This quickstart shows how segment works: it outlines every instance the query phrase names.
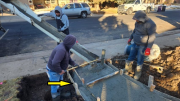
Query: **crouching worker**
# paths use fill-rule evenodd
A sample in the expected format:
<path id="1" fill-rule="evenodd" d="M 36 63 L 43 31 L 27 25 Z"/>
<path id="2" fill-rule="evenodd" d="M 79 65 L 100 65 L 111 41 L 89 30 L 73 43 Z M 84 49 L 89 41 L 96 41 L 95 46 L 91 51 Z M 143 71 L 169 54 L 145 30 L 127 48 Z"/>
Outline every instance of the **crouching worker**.
<path id="1" fill-rule="evenodd" d="M 63 80 L 63 75 L 69 64 L 73 66 L 79 66 L 71 59 L 70 54 L 70 50 L 76 42 L 76 38 L 72 35 L 67 35 L 63 41 L 63 42 L 56 46 L 53 50 L 49 59 L 48 63 L 46 67 L 47 69 L 47 73 L 50 81 L 58 81 Z M 60 98 L 62 87 L 59 87 L 58 85 L 55 85 L 51 86 L 51 94 L 53 101 L 59 101 L 60 99 Z"/>
<path id="2" fill-rule="evenodd" d="M 135 27 L 135 28 L 128 41 L 128 44 L 131 44 L 131 40 L 133 39 L 134 43 L 133 43 L 130 51 L 130 55 L 129 55 L 127 60 L 126 61 L 124 72 L 127 76 L 128 72 L 132 72 L 132 66 L 133 62 L 136 58 L 137 56 L 137 66 L 135 70 L 135 72 L 134 79 L 138 80 L 140 78 L 142 70 L 142 66 L 144 61 L 144 57 L 150 55 L 150 50 L 153 44 L 156 37 L 155 35 L 156 33 L 156 24 L 149 18 L 147 16 L 143 11 L 137 11 L 134 16 L 133 19 L 136 20 Z"/>

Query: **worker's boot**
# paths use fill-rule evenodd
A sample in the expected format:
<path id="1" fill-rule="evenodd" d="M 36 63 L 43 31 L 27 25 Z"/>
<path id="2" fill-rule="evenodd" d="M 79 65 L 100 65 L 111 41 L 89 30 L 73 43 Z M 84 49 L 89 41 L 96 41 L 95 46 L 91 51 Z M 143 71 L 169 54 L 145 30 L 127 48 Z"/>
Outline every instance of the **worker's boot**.
<path id="1" fill-rule="evenodd" d="M 62 93 L 60 92 L 64 89 L 63 85 L 62 87 L 58 87 L 57 91 L 60 95 Z"/>
<path id="2" fill-rule="evenodd" d="M 63 87 L 59 87 L 57 91 L 60 95 L 62 97 L 63 97 L 67 98 L 71 96 L 71 93 L 69 92 L 63 92 L 61 91 L 65 88 Z"/>
<path id="3" fill-rule="evenodd" d="M 134 79 L 139 80 L 140 77 L 142 73 L 142 65 L 138 65 L 135 70 L 135 74 Z"/>
<path id="4" fill-rule="evenodd" d="M 124 74 L 128 75 L 128 72 L 132 72 L 132 69 L 133 61 L 130 61 L 126 60 L 124 71 Z"/>

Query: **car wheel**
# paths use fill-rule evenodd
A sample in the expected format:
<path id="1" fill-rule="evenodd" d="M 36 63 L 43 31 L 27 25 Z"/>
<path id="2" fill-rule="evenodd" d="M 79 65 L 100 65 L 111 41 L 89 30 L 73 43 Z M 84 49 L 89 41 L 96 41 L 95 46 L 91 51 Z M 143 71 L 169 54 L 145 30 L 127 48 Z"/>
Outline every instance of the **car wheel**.
<path id="1" fill-rule="evenodd" d="M 81 16 L 82 18 L 86 18 L 87 16 L 87 12 L 81 12 Z"/>
<path id="2" fill-rule="evenodd" d="M 150 7 L 149 6 L 146 10 L 147 15 L 150 11 Z"/>
<path id="3" fill-rule="evenodd" d="M 123 15 L 122 14 L 119 10 L 118 13 L 119 15 Z"/>
<path id="4" fill-rule="evenodd" d="M 126 13 L 128 15 L 132 14 L 132 10 L 130 9 L 128 9 Z"/>

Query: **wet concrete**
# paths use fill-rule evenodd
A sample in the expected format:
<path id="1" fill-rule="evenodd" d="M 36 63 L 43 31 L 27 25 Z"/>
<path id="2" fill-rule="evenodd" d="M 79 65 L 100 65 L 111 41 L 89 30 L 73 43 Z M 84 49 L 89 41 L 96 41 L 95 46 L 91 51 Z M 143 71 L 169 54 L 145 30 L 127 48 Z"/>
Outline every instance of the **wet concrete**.
<path id="1" fill-rule="evenodd" d="M 83 94 L 81 95 L 85 95 L 89 98 L 85 97 L 85 100 L 89 101 L 93 101 L 90 99 L 96 99 L 98 96 L 101 100 L 102 101 L 172 101 L 170 100 L 165 98 L 155 94 L 155 93 L 149 91 L 149 89 L 144 86 L 140 85 L 137 84 L 125 78 L 119 74 L 118 74 L 114 76 L 104 80 L 96 83 L 92 86 L 90 87 L 80 86 L 79 89 Z"/>
<path id="2" fill-rule="evenodd" d="M 97 66 L 95 67 L 91 67 L 91 65 L 88 65 L 84 67 L 76 69 L 76 70 L 78 74 L 81 78 L 84 78 L 85 84 L 89 83 L 90 82 L 100 78 L 107 75 L 112 73 L 116 71 L 110 67 L 106 65 L 101 65 L 101 63 L 97 63 Z"/>
<path id="3" fill-rule="evenodd" d="M 86 86 L 86 83 L 96 79 L 100 78 L 113 72 L 116 71 L 116 70 L 112 68 L 108 65 L 101 65 L 101 63 L 99 63 L 98 62 L 97 67 L 92 68 L 91 65 L 88 65 L 84 67 L 76 69 L 77 71 L 77 74 L 75 73 L 74 76 L 74 81 L 78 84 L 80 92 L 81 92 L 84 99 L 88 101 L 92 101 L 92 99 L 96 99 L 98 96 L 101 100 L 102 101 L 138 101 L 154 101 L 152 100 L 159 101 L 171 101 L 167 99 L 160 96 L 158 96 L 154 93 L 149 91 L 145 86 L 141 86 L 125 78 L 119 74 L 113 76 L 106 79 L 104 79 L 93 84 L 89 86 Z M 85 85 L 83 85 L 80 79 L 82 78 L 84 78 L 85 82 Z M 80 78 L 76 75 L 79 74 Z M 91 70 L 88 69 L 91 68 Z"/>

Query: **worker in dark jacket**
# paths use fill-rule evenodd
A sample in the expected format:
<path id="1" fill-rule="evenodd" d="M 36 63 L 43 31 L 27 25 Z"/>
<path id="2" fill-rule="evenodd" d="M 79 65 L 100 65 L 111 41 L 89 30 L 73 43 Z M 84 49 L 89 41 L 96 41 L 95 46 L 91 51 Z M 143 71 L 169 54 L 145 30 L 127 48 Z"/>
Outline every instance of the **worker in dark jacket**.
<path id="1" fill-rule="evenodd" d="M 52 52 L 47 65 L 46 67 L 47 69 L 47 73 L 50 80 L 51 81 L 58 81 L 63 80 L 63 73 L 64 75 L 66 68 L 67 70 L 68 64 L 69 64 L 73 66 L 79 66 L 71 59 L 70 54 L 70 50 L 76 42 L 76 38 L 72 35 L 67 35 L 64 40 L 63 42 L 56 46 Z M 58 92 L 58 89 L 63 90 L 60 88 L 62 87 L 58 88 L 59 86 L 51 86 L 51 93 L 53 100 L 54 101 L 59 100 L 60 98 L 59 96 L 61 91 Z"/>
<path id="2" fill-rule="evenodd" d="M 138 80 L 139 79 L 141 75 L 142 67 L 144 61 L 144 57 L 150 55 L 150 51 L 156 37 L 155 35 L 156 33 L 156 24 L 149 18 L 147 16 L 143 11 L 137 11 L 134 16 L 133 19 L 136 20 L 135 27 L 135 28 L 128 41 L 128 45 L 129 43 L 130 45 L 132 38 L 134 42 L 132 45 L 130 52 L 130 54 L 126 62 L 125 69 L 125 74 L 128 74 L 128 72 L 132 72 L 132 66 L 133 62 L 137 56 L 137 66 L 135 70 L 135 74 L 134 79 Z"/>

